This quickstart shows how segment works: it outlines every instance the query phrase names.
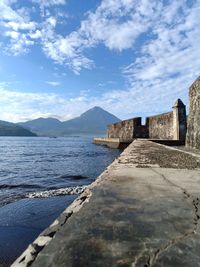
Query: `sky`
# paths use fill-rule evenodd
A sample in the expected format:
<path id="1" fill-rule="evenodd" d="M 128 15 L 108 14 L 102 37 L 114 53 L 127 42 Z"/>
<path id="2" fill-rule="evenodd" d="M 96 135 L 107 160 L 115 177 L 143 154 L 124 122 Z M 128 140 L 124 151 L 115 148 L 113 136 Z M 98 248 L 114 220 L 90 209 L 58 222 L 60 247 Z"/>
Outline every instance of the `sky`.
<path id="1" fill-rule="evenodd" d="M 147 116 L 169 111 L 178 97 L 188 106 L 188 88 L 200 74 L 200 0 L 58 0 L 0 0 L 0 119 L 13 122 L 19 122 L 42 117 L 54 117 L 64 121 L 75 117 L 95 106 L 99 106 L 123 119 L 139 116 Z"/>

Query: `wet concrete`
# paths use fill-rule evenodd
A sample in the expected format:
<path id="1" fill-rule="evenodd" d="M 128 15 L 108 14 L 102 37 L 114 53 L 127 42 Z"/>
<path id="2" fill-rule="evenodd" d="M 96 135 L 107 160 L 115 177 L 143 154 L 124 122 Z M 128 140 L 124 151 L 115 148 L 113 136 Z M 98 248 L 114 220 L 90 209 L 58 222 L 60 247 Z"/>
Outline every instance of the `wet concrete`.
<path id="1" fill-rule="evenodd" d="M 105 171 L 49 228 L 44 231 L 37 239 L 12 266 L 31 266 L 35 267 L 54 266 L 83 267 L 146 267 L 153 266 L 158 267 L 200 266 L 200 231 L 199 227 L 200 219 L 200 158 L 145 140 L 135 140 Z"/>

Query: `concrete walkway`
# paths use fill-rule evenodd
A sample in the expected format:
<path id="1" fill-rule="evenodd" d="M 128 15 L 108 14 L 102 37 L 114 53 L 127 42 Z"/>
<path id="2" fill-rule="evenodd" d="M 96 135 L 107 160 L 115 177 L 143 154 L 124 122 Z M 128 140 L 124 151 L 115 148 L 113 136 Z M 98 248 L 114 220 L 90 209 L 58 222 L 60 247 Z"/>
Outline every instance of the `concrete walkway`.
<path id="1" fill-rule="evenodd" d="M 61 216 L 54 224 L 44 231 L 41 235 L 12 266 L 22 266 L 43 267 L 47 266 L 86 267 L 146 267 L 150 266 L 161 267 L 187 267 L 200 266 L 200 157 L 198 157 L 145 140 L 135 140 L 105 171 Z"/>

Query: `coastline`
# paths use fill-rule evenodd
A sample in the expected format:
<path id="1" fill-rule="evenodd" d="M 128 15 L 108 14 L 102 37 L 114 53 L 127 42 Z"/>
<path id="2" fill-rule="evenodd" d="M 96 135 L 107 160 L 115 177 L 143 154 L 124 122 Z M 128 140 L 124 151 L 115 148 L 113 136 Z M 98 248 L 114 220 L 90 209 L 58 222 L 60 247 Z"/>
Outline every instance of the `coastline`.
<path id="1" fill-rule="evenodd" d="M 71 216 L 78 212 L 82 207 L 83 205 L 87 203 L 92 195 L 91 190 L 99 184 L 101 183 L 101 182 L 106 176 L 109 170 L 113 168 L 118 161 L 117 157 L 97 178 L 96 180 L 89 185 L 88 185 L 87 189 L 70 204 L 53 222 L 53 223 L 44 230 L 39 235 L 25 250 L 13 263 L 11 266 L 13 267 L 22 266 L 28 266 L 32 263 L 33 263 L 37 256 L 45 246 L 47 246 L 57 232 L 58 232 Z M 124 150 L 123 152 L 119 155 L 123 154 Z"/>
<path id="2" fill-rule="evenodd" d="M 40 138 L 13 138 L 11 143 L 9 138 L 1 138 L 1 164 L 0 197 L 2 205 L 0 209 L 0 265 L 9 266 L 44 229 L 48 227 L 71 202 L 71 198 L 73 201 L 81 191 L 89 184 L 118 156 L 121 151 L 93 145 L 91 141 L 92 137 L 74 138 L 58 138 L 51 140 L 48 138 Z"/>
<path id="3" fill-rule="evenodd" d="M 22 199 L 11 203 L 6 205 L 0 209 L 0 237 L 1 235 L 0 244 L 0 254 L 1 262 L 2 266 L 10 266 L 17 257 L 26 249 L 27 245 L 33 241 L 45 228 L 49 226 L 49 223 L 54 221 L 59 215 L 67 205 L 69 205 L 77 197 L 73 195 L 65 196 L 59 196 L 41 199 L 37 198 L 31 199 Z M 8 212 L 11 216 L 7 217 Z M 48 210 L 51 209 L 51 212 Z M 48 205 L 48 209 L 46 208 Z"/>
<path id="4" fill-rule="evenodd" d="M 198 157 L 193 156 L 176 149 L 172 149 L 164 145 L 154 143 L 147 140 L 136 140 L 109 166 L 103 172 L 59 217 L 59 218 L 38 237 L 13 264 L 12 267 L 21 266 L 65 266 L 114 266 L 120 262 L 128 266 L 151 266 L 158 259 L 163 266 L 173 266 L 178 262 L 177 266 L 183 266 L 183 262 L 190 266 L 191 259 L 188 255 L 187 245 L 193 241 L 194 247 L 192 254 L 196 265 L 200 256 L 194 253 L 200 248 L 198 240 L 199 230 L 198 197 L 200 178 L 200 165 Z M 177 250 L 181 251 L 181 255 L 185 257 L 180 256 Z M 146 248 L 142 247 L 147 241 Z M 184 208 L 184 214 L 181 213 Z"/>

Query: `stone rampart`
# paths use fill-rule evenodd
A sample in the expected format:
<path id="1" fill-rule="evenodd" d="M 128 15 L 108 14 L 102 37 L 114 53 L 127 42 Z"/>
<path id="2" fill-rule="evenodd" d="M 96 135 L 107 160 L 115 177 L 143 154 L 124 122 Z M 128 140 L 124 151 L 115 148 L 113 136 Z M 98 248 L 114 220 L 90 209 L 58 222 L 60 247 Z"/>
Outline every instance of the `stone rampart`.
<path id="1" fill-rule="evenodd" d="M 146 124 L 144 125 L 141 124 L 141 117 L 134 118 L 109 125 L 107 131 L 107 138 L 119 138 L 119 140 L 125 142 L 131 141 L 136 138 L 164 139 L 167 140 L 176 140 L 185 141 L 186 131 L 187 126 L 186 123 L 186 111 L 185 106 L 179 98 L 175 103 L 171 112 L 166 113 L 148 117 L 146 120 Z"/>
<path id="2" fill-rule="evenodd" d="M 191 86 L 189 90 L 190 106 L 189 110 L 188 125 L 187 135 L 186 144 L 189 147 L 200 149 L 200 78 L 199 76 Z"/>
<path id="3" fill-rule="evenodd" d="M 148 117 L 146 121 L 147 124 L 149 129 L 149 138 L 156 139 L 164 139 L 173 140 L 173 112 L 170 112 L 166 113 L 154 116 Z"/>
<path id="4" fill-rule="evenodd" d="M 141 125 L 141 117 L 136 117 L 138 118 L 133 118 L 131 119 L 122 121 L 114 124 L 108 125 L 107 134 L 108 138 L 119 138 L 121 142 L 124 141 L 131 141 L 135 138 L 149 137 L 148 136 L 148 132 L 146 126 Z"/>

